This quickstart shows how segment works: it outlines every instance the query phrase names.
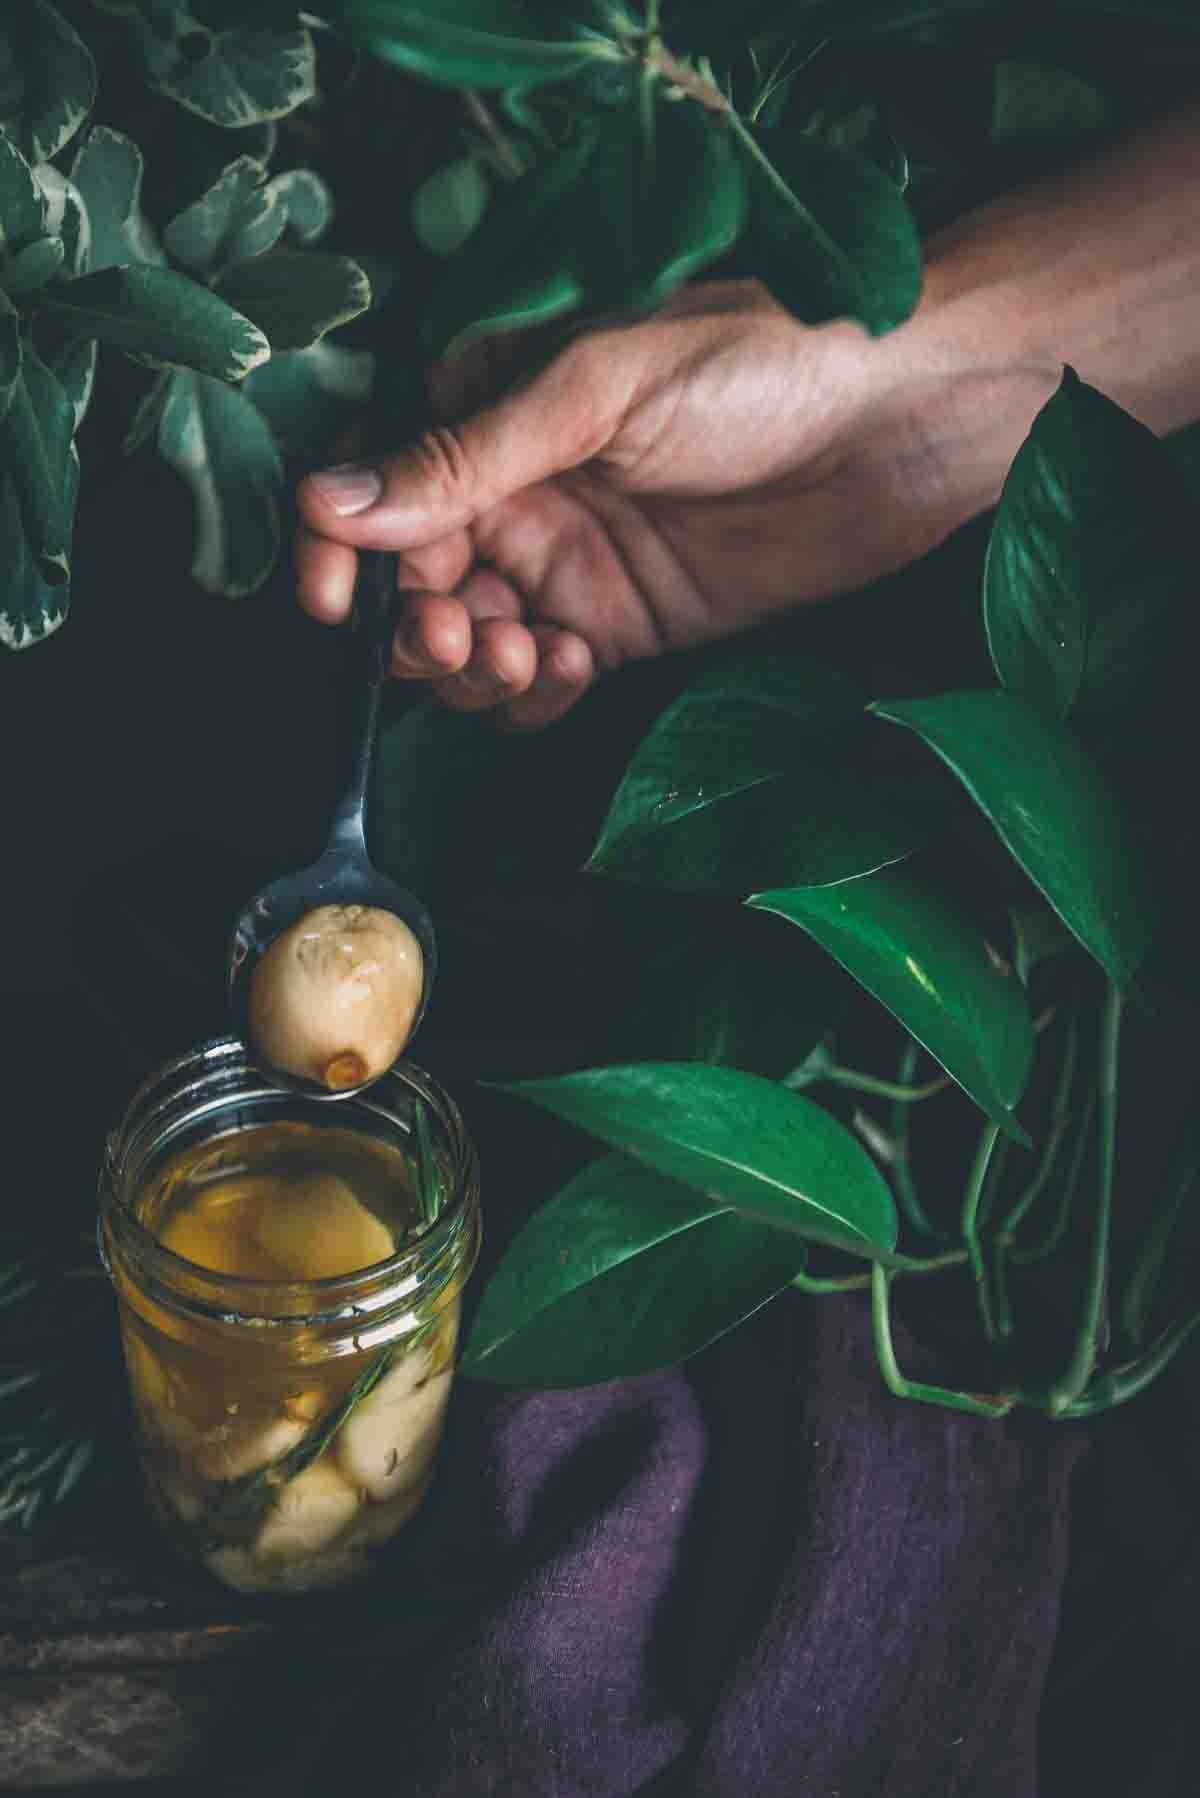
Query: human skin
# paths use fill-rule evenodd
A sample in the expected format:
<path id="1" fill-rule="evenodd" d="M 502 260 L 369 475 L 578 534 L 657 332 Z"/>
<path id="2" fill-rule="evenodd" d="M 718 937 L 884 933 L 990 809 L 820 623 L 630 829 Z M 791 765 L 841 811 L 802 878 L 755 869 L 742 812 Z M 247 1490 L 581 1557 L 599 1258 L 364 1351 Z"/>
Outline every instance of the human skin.
<path id="1" fill-rule="evenodd" d="M 512 344 L 486 343 L 432 374 L 436 424 L 416 441 L 377 461 L 318 472 L 301 482 L 295 554 L 300 602 L 314 618 L 336 624 L 349 613 L 358 548 L 398 551 L 399 610 L 391 673 L 428 682 L 447 706 L 466 711 L 493 709 L 510 728 L 538 728 L 559 718 L 597 676 L 630 660 L 727 636 L 781 611 L 855 590 L 915 560 L 996 501 L 1008 466 L 1067 364 L 1160 434 L 1200 418 L 1200 102 L 1193 102 L 1083 162 L 966 215 L 928 243 L 923 294 L 911 320 L 877 340 L 849 321 L 803 327 L 757 283 L 708 281 L 684 290 L 654 317 L 581 334 L 533 378 L 506 386 Z"/>

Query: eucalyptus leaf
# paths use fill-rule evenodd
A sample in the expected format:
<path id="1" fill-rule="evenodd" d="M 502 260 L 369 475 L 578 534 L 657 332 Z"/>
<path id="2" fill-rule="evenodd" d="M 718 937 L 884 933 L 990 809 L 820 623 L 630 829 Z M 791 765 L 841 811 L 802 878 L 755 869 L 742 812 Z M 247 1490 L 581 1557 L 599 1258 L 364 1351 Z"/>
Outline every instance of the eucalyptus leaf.
<path id="1" fill-rule="evenodd" d="M 0 253 L 11 256 L 42 235 L 45 229 L 46 203 L 29 164 L 18 148 L 0 130 Z"/>
<path id="2" fill-rule="evenodd" d="M 699 1194 L 617 1154 L 588 1166 L 536 1213 L 510 1246 L 484 1292 L 461 1362 L 464 1373 L 515 1385 L 574 1386 L 649 1372 L 692 1355 L 771 1300 L 804 1265 L 808 1249 L 799 1239 L 715 1206 Z"/>
<path id="3" fill-rule="evenodd" d="M 28 244 L 0 268 L 0 284 L 10 296 L 20 296 L 37 291 L 63 267 L 65 256 L 64 242 L 60 237 L 47 236 Z"/>
<path id="4" fill-rule="evenodd" d="M 878 335 L 905 321 L 915 308 L 921 285 L 921 251 L 914 217 L 896 182 L 865 155 L 828 145 L 792 126 L 744 128 L 741 139 L 749 187 L 749 210 L 743 242 L 748 264 L 795 315 L 811 325 L 844 316 L 857 320 Z"/>
<path id="5" fill-rule="evenodd" d="M 661 303 L 676 287 L 728 251 L 737 240 L 745 214 L 746 184 L 725 123 L 692 102 L 661 103 L 647 113 L 636 94 L 601 122 L 574 203 L 565 214 L 569 241 L 590 302 L 598 308 L 649 309 Z"/>
<path id="6" fill-rule="evenodd" d="M 298 168 L 281 172 L 268 181 L 266 191 L 284 207 L 285 228 L 290 240 L 303 247 L 312 247 L 331 225 L 334 213 L 334 195 L 325 180 L 311 169 Z"/>
<path id="7" fill-rule="evenodd" d="M 73 136 L 93 106 L 96 94 L 96 67 L 89 48 L 49 0 L 8 0 L 7 16 L 0 17 L 0 127 L 30 162 L 44 162 L 56 154 Z"/>
<path id="8" fill-rule="evenodd" d="M 903 1024 L 990 1117 L 1018 1139 L 1024 1135 L 1011 1116 L 1028 1082 L 1033 1056 L 1033 1025 L 1024 991 L 1012 968 L 993 950 L 979 930 L 939 892 L 902 870 L 888 870 L 829 889 L 797 889 L 757 893 L 748 905 L 776 914 L 802 927 Z"/>
<path id="9" fill-rule="evenodd" d="M 141 209 L 141 191 L 145 172 L 140 148 L 120 132 L 100 126 L 92 128 L 77 148 L 70 171 L 70 179 L 83 201 L 89 225 L 89 268 L 95 271 L 138 263 L 161 265 L 166 259 Z"/>
<path id="10" fill-rule="evenodd" d="M 1131 979 L 1147 955 L 1156 923 L 1156 905 L 1140 844 L 1117 798 L 1064 723 L 1040 715 L 1017 697 L 1001 690 L 950 692 L 925 700 L 876 702 L 871 709 L 879 716 L 917 732 L 952 770 L 998 832 L 1001 839 L 1073 933 L 1115 981 Z"/>
<path id="11" fill-rule="evenodd" d="M 351 350 L 323 341 L 303 350 L 276 354 L 248 375 L 242 390 L 268 422 L 282 454 L 305 457 L 322 453 L 340 427 L 354 414 L 362 412 L 371 398 L 376 359 L 367 351 Z"/>
<path id="12" fill-rule="evenodd" d="M 549 27 L 547 20 L 516 0 L 339 0 L 332 10 L 353 39 L 382 59 L 402 68 L 406 73 L 441 85 L 499 89 L 560 81 L 578 72 L 602 54 L 617 54 L 594 38 L 577 33 L 565 36 Z"/>
<path id="13" fill-rule="evenodd" d="M 999 60 L 993 73 L 992 140 L 1004 143 L 1028 137 L 1068 137 L 1105 128 L 1113 122 L 1113 108 L 1106 94 L 1094 84 L 1070 70 L 1029 59 L 1012 58 Z"/>
<path id="14" fill-rule="evenodd" d="M 239 128 L 286 116 L 312 97 L 317 89 L 315 53 L 310 31 L 295 22 L 280 23 L 233 22 L 214 30 L 177 0 L 169 10 L 131 17 L 130 28 L 148 83 L 189 111 L 223 128 Z"/>
<path id="15" fill-rule="evenodd" d="M 1155 435 L 1068 369 L 1057 392 L 1040 412 L 1006 479 L 990 539 L 984 577 L 984 616 L 992 658 L 1003 685 L 1051 715 L 1111 711 L 1133 700 L 1164 647 L 1163 620 L 1172 609 L 1191 604 L 1189 573 L 1194 507 L 1169 453 Z"/>
<path id="16" fill-rule="evenodd" d="M 182 369 L 171 377 L 158 425 L 158 446 L 164 458 L 190 486 L 194 502 L 195 542 L 191 571 L 193 579 L 207 591 L 237 598 L 256 590 L 271 571 L 279 549 L 283 467 L 267 424 L 244 394 L 220 381 Z"/>
<path id="17" fill-rule="evenodd" d="M 216 283 L 215 292 L 262 330 L 274 351 L 307 348 L 329 331 L 364 312 L 370 305 L 370 284 L 362 268 L 347 257 L 315 251 L 279 249 L 228 270 Z"/>
<path id="18" fill-rule="evenodd" d="M 887 1253 L 894 1247 L 898 1225 L 890 1192 L 873 1162 L 853 1136 L 822 1108 L 768 1080 L 732 1069 L 686 1063 L 648 1062 L 595 1069 L 507 1086 L 504 1090 L 538 1105 L 746 1218 L 857 1254 Z"/>
<path id="19" fill-rule="evenodd" d="M 430 356 L 437 358 L 479 336 L 541 322 L 571 309 L 582 299 L 582 284 L 561 241 L 558 223 L 562 210 L 571 205 L 577 182 L 594 145 L 594 129 L 579 123 L 571 141 L 496 195 L 480 226 L 452 260 L 431 293 L 421 325 L 422 340 Z"/>
<path id="20" fill-rule="evenodd" d="M 682 891 L 740 896 L 767 886 L 825 884 L 866 874 L 911 853 L 920 837 L 894 805 L 878 800 L 848 765 L 845 738 L 822 746 L 822 741 L 863 713 L 863 696 L 841 676 L 801 658 L 751 658 L 724 668 L 692 685 L 663 714 L 638 746 L 610 807 L 588 867 L 609 876 Z"/>
<path id="21" fill-rule="evenodd" d="M 283 197 L 265 187 L 266 171 L 260 162 L 243 155 L 231 163 L 213 186 L 169 222 L 163 233 L 163 245 L 172 258 L 194 274 L 207 277 L 271 248 L 283 234 L 288 218 Z"/>
<path id="22" fill-rule="evenodd" d="M 237 381 L 270 355 L 270 346 L 260 330 L 215 294 L 173 270 L 140 266 L 106 268 L 57 287 L 43 298 L 40 309 L 68 335 L 98 338 L 150 361 L 183 365 L 224 380 Z"/>
<path id="23" fill-rule="evenodd" d="M 76 185 L 51 164 L 40 164 L 32 171 L 45 203 L 45 231 L 59 237 L 64 247 L 63 271 L 72 276 L 86 272 L 90 265 L 91 227 L 81 194 Z"/>
<path id="24" fill-rule="evenodd" d="M 411 201 L 411 215 L 414 234 L 424 249 L 439 257 L 451 256 L 460 250 L 478 226 L 486 210 L 489 193 L 488 183 L 476 156 L 463 156 L 437 170 L 418 187 Z"/>

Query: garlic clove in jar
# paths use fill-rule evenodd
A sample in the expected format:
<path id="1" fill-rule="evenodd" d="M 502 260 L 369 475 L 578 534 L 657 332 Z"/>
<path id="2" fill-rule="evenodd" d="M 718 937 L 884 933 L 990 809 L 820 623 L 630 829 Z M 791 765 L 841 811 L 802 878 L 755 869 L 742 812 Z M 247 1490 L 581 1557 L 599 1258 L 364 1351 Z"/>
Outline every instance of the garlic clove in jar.
<path id="1" fill-rule="evenodd" d="M 359 1508 L 359 1496 L 324 1457 L 279 1488 L 276 1503 L 259 1530 L 253 1546 L 254 1557 L 262 1564 L 292 1564 L 317 1554 L 333 1541 L 355 1516 Z"/>
<path id="2" fill-rule="evenodd" d="M 209 1430 L 197 1434 L 191 1442 L 182 1445 L 196 1470 L 207 1480 L 232 1481 L 259 1470 L 290 1452 L 305 1435 L 307 1426 L 286 1416 L 277 1416 L 268 1420 L 241 1417 L 235 1415 Z"/>
<path id="3" fill-rule="evenodd" d="M 389 1257 L 395 1250 L 394 1238 L 384 1224 L 358 1200 L 347 1181 L 334 1174 L 309 1174 L 280 1187 L 272 1202 L 258 1210 L 250 1229 L 257 1250 L 279 1268 L 284 1279 L 311 1280 L 352 1274 Z"/>
<path id="4" fill-rule="evenodd" d="M 450 1392 L 451 1370 L 430 1376 L 431 1357 L 426 1350 L 406 1357 L 356 1406 L 339 1431 L 335 1444 L 338 1464 L 349 1483 L 378 1503 L 394 1498 L 426 1474 L 440 1439 L 442 1417 Z"/>
<path id="5" fill-rule="evenodd" d="M 246 1024 L 255 1054 L 273 1067 L 340 1091 L 377 1077 L 393 1064 L 406 1046 L 422 996 L 424 973 L 422 949 L 410 929 L 394 912 L 356 905 L 326 905 L 310 911 L 274 940 L 252 973 Z"/>

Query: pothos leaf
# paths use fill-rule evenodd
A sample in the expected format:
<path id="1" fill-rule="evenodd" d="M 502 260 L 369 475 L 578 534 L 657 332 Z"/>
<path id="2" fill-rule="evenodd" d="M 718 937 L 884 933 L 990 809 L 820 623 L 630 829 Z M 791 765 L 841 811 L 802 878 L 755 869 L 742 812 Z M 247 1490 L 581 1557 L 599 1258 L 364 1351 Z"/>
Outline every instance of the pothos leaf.
<path id="1" fill-rule="evenodd" d="M 140 207 L 144 165 L 140 149 L 126 135 L 106 127 L 93 127 L 77 148 L 71 167 L 71 180 L 83 201 L 90 230 L 89 268 L 95 271 L 137 263 L 160 265 L 166 260 Z"/>
<path id="2" fill-rule="evenodd" d="M 364 312 L 370 306 L 370 284 L 364 271 L 349 258 L 315 251 L 277 250 L 231 268 L 216 282 L 216 292 L 262 330 L 274 351 L 307 348 L 327 332 Z"/>
<path id="3" fill-rule="evenodd" d="M 486 1288 L 463 1357 L 463 1372 L 509 1384 L 575 1386 L 648 1372 L 692 1355 L 755 1311 L 789 1283 L 806 1261 L 805 1243 L 712 1204 L 703 1195 L 619 1155 L 609 1155 L 587 1167 L 533 1216 L 511 1245 Z"/>
<path id="4" fill-rule="evenodd" d="M 270 355 L 270 346 L 259 329 L 210 290 L 172 270 L 139 266 L 106 268 L 55 288 L 44 296 L 40 309 L 66 333 L 111 343 L 149 361 L 184 365 L 231 382 L 238 380 Z"/>
<path id="5" fill-rule="evenodd" d="M 170 256 L 191 272 L 206 277 L 271 248 L 280 239 L 288 218 L 282 197 L 265 187 L 265 168 L 255 159 L 243 155 L 230 164 L 203 195 L 171 220 L 163 231 L 163 243 Z"/>
<path id="6" fill-rule="evenodd" d="M 42 235 L 45 228 L 46 203 L 29 164 L 16 146 L 0 130 L 0 253 L 13 254 Z"/>
<path id="7" fill-rule="evenodd" d="M 210 592 L 238 598 L 255 590 L 272 570 L 279 547 L 283 467 L 267 424 L 247 398 L 222 381 L 181 369 L 170 376 L 157 429 L 160 453 L 190 486 L 194 500 L 195 544 L 191 571 L 194 581 Z"/>
<path id="8" fill-rule="evenodd" d="M 0 127 L 31 163 L 49 160 L 70 140 L 94 104 L 96 92 L 96 67 L 88 46 L 48 0 L 10 0 L 7 16 L 0 18 Z"/>
<path id="9" fill-rule="evenodd" d="M 316 82 L 315 53 L 310 32 L 301 25 L 233 24 L 213 30 L 178 0 L 170 9 L 130 18 L 130 28 L 149 84 L 177 101 L 181 106 L 221 127 L 236 128 L 285 116 L 314 95 Z"/>
<path id="10" fill-rule="evenodd" d="M 714 1205 L 725 1206 L 770 1227 L 861 1254 L 890 1251 L 896 1240 L 897 1220 L 890 1193 L 873 1162 L 851 1134 L 823 1109 L 771 1081 L 730 1068 L 688 1063 L 641 1062 L 508 1085 L 504 1090 L 538 1105 L 701 1193 Z"/>
<path id="11" fill-rule="evenodd" d="M 796 317 L 813 324 L 844 316 L 858 320 L 876 335 L 903 322 L 915 308 L 921 284 L 921 254 L 915 220 L 897 184 L 866 156 L 826 144 L 793 127 L 746 129 L 740 132 L 750 194 L 744 249 L 752 268 Z"/>

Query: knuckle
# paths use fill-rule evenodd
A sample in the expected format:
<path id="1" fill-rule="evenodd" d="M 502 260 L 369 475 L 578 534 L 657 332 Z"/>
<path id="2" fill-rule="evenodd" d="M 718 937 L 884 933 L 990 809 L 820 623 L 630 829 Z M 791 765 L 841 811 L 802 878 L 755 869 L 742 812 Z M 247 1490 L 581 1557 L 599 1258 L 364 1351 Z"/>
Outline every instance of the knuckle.
<path id="1" fill-rule="evenodd" d="M 464 498 L 473 487 L 473 471 L 471 459 L 458 432 L 450 426 L 434 426 L 424 432 L 413 447 L 413 455 L 423 484 L 433 497 L 440 501 L 451 502 Z"/>

